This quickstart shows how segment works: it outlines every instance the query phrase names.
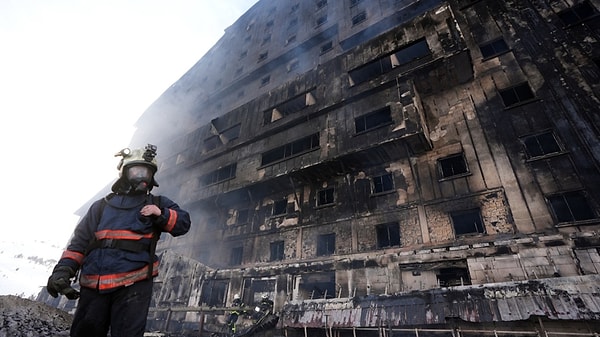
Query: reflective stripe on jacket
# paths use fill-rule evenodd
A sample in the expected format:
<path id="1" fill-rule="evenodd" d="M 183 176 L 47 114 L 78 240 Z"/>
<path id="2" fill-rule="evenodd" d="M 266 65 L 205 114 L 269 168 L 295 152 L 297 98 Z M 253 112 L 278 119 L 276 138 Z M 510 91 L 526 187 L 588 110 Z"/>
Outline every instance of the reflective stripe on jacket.
<path id="1" fill-rule="evenodd" d="M 130 250 L 115 248 L 119 246 L 107 244 L 89 251 L 90 243 L 96 240 L 123 240 L 137 243 L 141 246 L 151 247 L 152 240 L 156 229 L 177 236 L 187 233 L 191 223 L 189 214 L 165 196 L 160 197 L 161 216 L 155 217 L 145 217 L 140 215 L 140 211 L 143 206 L 152 203 L 152 198 L 144 195 L 114 195 L 112 198 L 95 202 L 78 224 L 67 248 L 58 264 L 67 265 L 75 269 L 80 269 L 80 285 L 102 291 L 107 291 L 148 278 L 148 267 L 151 262 L 153 266 L 152 275 L 157 276 L 158 266 L 158 258 L 154 255 L 150 257 L 150 249 L 144 250 Z"/>

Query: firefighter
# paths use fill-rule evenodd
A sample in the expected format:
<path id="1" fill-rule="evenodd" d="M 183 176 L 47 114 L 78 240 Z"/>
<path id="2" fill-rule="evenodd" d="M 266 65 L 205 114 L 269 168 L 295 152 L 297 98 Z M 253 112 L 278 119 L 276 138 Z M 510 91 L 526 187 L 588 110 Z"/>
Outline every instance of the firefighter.
<path id="1" fill-rule="evenodd" d="M 235 294 L 234 299 L 232 303 L 232 309 L 229 313 L 226 324 L 230 328 L 231 332 L 235 334 L 236 330 L 236 323 L 238 319 L 239 315 L 243 313 L 242 308 L 243 304 L 242 302 L 239 294 Z"/>
<path id="2" fill-rule="evenodd" d="M 122 157 L 119 163 L 120 176 L 112 186 L 112 193 L 94 202 L 77 225 L 69 243 L 48 280 L 46 289 L 51 296 L 65 295 L 69 299 L 79 299 L 70 332 L 70 337 L 106 337 L 109 329 L 112 337 L 143 337 L 152 293 L 153 279 L 158 273 L 158 259 L 155 254 L 156 243 L 162 231 L 178 237 L 188 232 L 191 223 L 189 214 L 166 196 L 156 196 L 150 193 L 153 187 L 158 186 L 154 176 L 157 170 L 156 146 L 149 144 L 143 149 L 124 149 L 115 155 Z M 71 281 L 79 271 L 80 293 L 71 286 Z"/>

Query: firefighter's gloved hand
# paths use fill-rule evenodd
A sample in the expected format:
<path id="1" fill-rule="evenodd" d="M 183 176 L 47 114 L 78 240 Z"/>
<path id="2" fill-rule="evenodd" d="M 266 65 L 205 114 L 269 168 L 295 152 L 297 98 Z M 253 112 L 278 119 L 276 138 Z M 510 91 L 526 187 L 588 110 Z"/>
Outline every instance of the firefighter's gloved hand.
<path id="1" fill-rule="evenodd" d="M 64 295 L 69 299 L 73 300 L 79 298 L 79 292 L 70 286 L 71 282 L 70 279 L 75 276 L 75 271 L 71 268 L 67 266 L 56 266 L 48 280 L 47 286 L 47 290 L 50 295 L 55 298 L 60 294 Z"/>

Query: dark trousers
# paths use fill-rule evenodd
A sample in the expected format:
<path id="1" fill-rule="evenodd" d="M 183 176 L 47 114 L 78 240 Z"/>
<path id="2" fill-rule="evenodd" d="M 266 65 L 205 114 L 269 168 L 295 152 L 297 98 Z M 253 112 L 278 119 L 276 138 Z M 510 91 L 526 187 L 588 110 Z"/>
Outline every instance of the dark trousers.
<path id="1" fill-rule="evenodd" d="M 152 293 L 153 280 L 147 279 L 107 294 L 101 294 L 95 290 L 82 287 L 81 294 L 70 331 L 70 337 L 106 337 L 109 329 L 112 337 L 142 337 L 145 330 L 146 321 Z"/>

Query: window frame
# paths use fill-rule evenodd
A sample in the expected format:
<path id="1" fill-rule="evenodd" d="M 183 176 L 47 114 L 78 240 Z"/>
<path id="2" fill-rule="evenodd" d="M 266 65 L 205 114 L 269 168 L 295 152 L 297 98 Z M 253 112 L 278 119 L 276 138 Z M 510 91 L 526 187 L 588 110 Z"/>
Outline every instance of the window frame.
<path id="1" fill-rule="evenodd" d="M 375 227 L 377 242 L 377 248 L 382 249 L 396 247 L 401 247 L 401 241 L 400 224 L 397 222 L 387 222 L 389 223 L 384 223 L 376 225 Z M 383 231 L 385 230 L 386 242 L 382 242 Z M 389 232 L 392 227 L 393 229 L 393 233 Z"/>
<path id="2" fill-rule="evenodd" d="M 564 148 L 558 138 L 552 130 L 547 131 L 525 136 L 519 138 L 523 146 L 524 151 L 527 156 L 527 161 L 533 161 L 546 158 L 557 156 L 565 153 Z M 558 150 L 554 151 L 548 151 L 543 147 L 548 147 L 546 141 L 542 142 L 540 141 L 542 137 L 549 137 L 553 140 L 553 144 L 548 144 L 552 147 L 554 147 Z M 535 141 L 541 153 L 536 155 L 532 150 L 536 150 L 530 146 L 531 141 Z"/>
<path id="3" fill-rule="evenodd" d="M 497 38 L 478 45 L 479 48 L 482 55 L 482 61 L 486 61 L 504 54 L 510 52 L 511 50 L 510 48 L 503 37 L 502 36 Z M 493 49 L 493 52 L 486 55 L 485 56 L 484 48 L 486 48 L 489 47 Z M 497 46 L 498 42 L 502 42 L 506 49 L 498 50 Z"/>
<path id="4" fill-rule="evenodd" d="M 336 190 L 335 187 L 326 187 L 328 188 L 324 188 L 317 191 L 316 200 L 316 207 L 318 208 L 331 206 L 336 204 L 335 203 Z M 322 200 L 322 195 L 323 193 L 325 197 L 324 200 L 326 202 L 321 202 Z"/>
<path id="5" fill-rule="evenodd" d="M 336 233 L 328 233 L 326 234 L 319 234 L 317 238 L 316 256 L 330 256 L 335 254 L 336 248 Z"/>
<path id="6" fill-rule="evenodd" d="M 391 193 L 395 190 L 395 183 L 393 173 L 389 172 L 385 172 L 387 173 L 381 175 L 373 176 L 371 180 L 372 182 L 372 189 L 371 195 L 380 195 L 384 194 Z M 378 190 L 377 186 L 381 186 L 381 190 Z M 387 188 L 385 187 L 391 185 L 391 187 Z M 386 178 L 389 181 L 385 181 Z"/>
<path id="7" fill-rule="evenodd" d="M 537 100 L 535 93 L 527 81 L 499 90 L 498 91 L 506 110 L 509 109 L 530 103 Z M 516 98 L 516 102 L 507 105 L 508 98 Z M 532 95 L 529 97 L 525 97 L 521 98 L 519 93 L 523 94 Z M 510 94 L 516 97 L 506 97 Z M 523 92 L 524 88 L 526 92 Z"/>
<path id="8" fill-rule="evenodd" d="M 582 190 L 577 190 L 573 191 L 570 191 L 548 195 L 546 199 L 551 212 L 558 225 L 567 225 L 590 222 L 591 221 L 597 221 L 598 216 L 592 207 L 584 191 Z M 584 211 L 589 212 L 590 217 L 581 218 L 577 218 L 577 214 L 572 210 L 576 208 L 582 209 L 580 208 L 585 207 Z M 556 203 L 562 201 L 561 207 L 566 207 L 570 215 L 570 219 L 564 219 L 560 213 L 564 213 L 565 209 L 560 212 L 560 210 L 556 208 Z M 571 198 L 567 199 L 567 197 L 578 197 L 576 198 Z M 561 201 L 557 198 L 563 199 Z"/>
<path id="9" fill-rule="evenodd" d="M 281 261 L 285 260 L 285 249 L 284 240 L 280 240 L 276 241 L 270 242 L 270 254 L 269 261 L 272 262 Z"/>
<path id="10" fill-rule="evenodd" d="M 464 155 L 464 151 L 459 153 L 457 153 L 443 157 L 437 159 L 437 164 L 439 177 L 439 181 L 443 181 L 458 178 L 464 177 L 470 175 L 471 173 L 469 169 L 468 163 Z M 447 175 L 443 172 L 445 172 L 444 168 L 447 167 L 443 162 L 449 162 L 451 164 L 452 171 L 455 171 L 455 164 L 448 161 L 458 159 L 456 158 L 460 158 L 460 162 L 463 164 L 464 172 L 454 173 Z"/>
<path id="11" fill-rule="evenodd" d="M 487 234 L 485 224 L 482 217 L 480 208 L 474 208 L 472 209 L 450 212 L 450 218 L 453 230 L 455 237 L 460 237 Z M 464 228 L 466 228 L 465 223 L 457 223 L 457 220 L 467 221 L 464 219 L 459 219 L 459 216 L 463 218 L 466 216 L 477 217 L 478 222 L 475 226 L 475 231 L 464 231 Z M 462 229 L 459 234 L 458 229 Z"/>

